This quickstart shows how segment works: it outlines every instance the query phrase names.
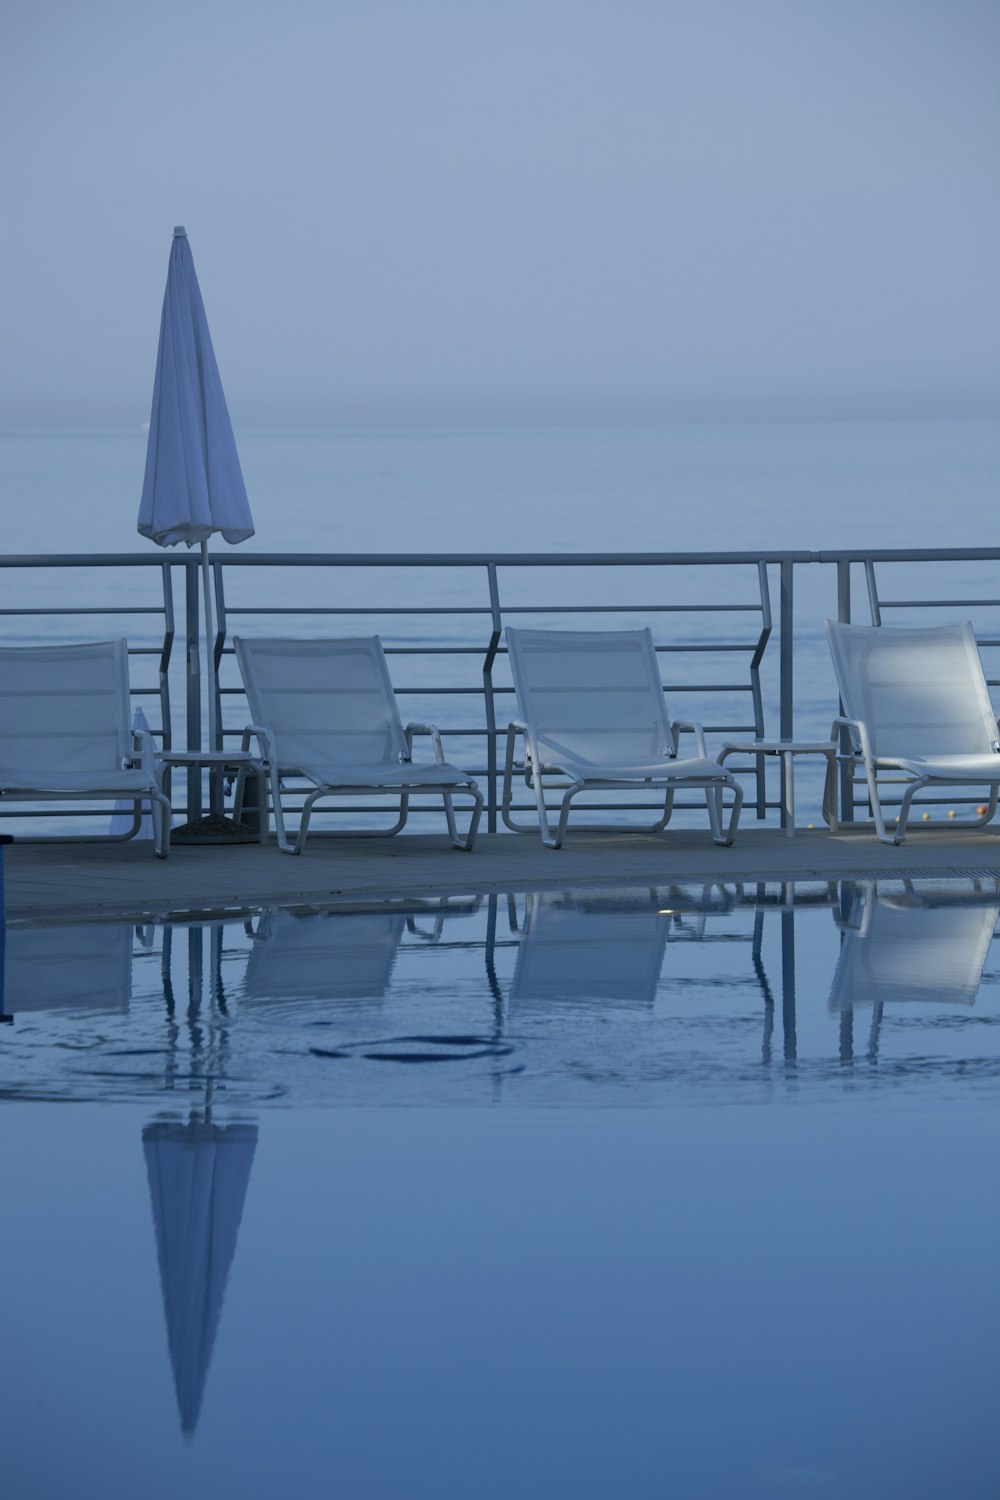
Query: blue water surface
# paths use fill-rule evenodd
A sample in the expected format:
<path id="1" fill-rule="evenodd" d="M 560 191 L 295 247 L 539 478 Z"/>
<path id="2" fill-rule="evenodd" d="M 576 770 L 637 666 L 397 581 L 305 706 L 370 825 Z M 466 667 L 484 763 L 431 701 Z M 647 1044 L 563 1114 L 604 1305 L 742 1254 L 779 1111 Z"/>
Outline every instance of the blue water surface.
<path id="1" fill-rule="evenodd" d="M 997 881 L 971 880 L 552 891 L 339 909 L 256 910 L 152 927 L 10 925 L 7 936 L 0 1073 L 5 1148 L 0 1163 L 7 1276 L 0 1370 L 7 1420 L 0 1470 L 5 1494 L 20 1496 L 578 1496 L 995 1495 L 998 1452 L 994 1408 L 999 1300 L 995 1271 L 1000 991 L 992 941 L 1000 906 Z"/>

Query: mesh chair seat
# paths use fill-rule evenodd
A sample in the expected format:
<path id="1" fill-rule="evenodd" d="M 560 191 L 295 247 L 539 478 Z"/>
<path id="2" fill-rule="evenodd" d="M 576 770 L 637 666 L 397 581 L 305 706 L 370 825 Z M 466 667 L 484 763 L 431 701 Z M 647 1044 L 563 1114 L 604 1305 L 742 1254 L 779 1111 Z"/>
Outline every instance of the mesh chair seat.
<path id="1" fill-rule="evenodd" d="M 632 784 L 639 781 L 664 785 L 671 781 L 687 779 L 719 781 L 720 768 L 717 761 L 699 757 L 682 758 L 669 758 L 641 763 L 597 764 L 569 756 L 561 756 L 548 746 L 541 746 L 545 768 L 558 769 L 577 780 L 610 781 Z"/>
<path id="2" fill-rule="evenodd" d="M 1000 778 L 1000 756 L 996 752 L 985 754 L 918 756 L 904 758 L 880 757 L 879 764 L 888 768 L 896 767 L 910 771 L 914 776 L 927 777 L 944 782 L 970 782 L 979 784 Z"/>
<path id="3" fill-rule="evenodd" d="M 89 793 L 97 797 L 121 797 L 149 795 L 158 789 L 153 773 L 137 768 L 102 772 L 98 771 L 62 772 L 47 770 L 33 772 L 0 770 L 0 797 L 6 791 L 14 791 L 26 795 L 78 795 L 82 797 Z"/>
<path id="4" fill-rule="evenodd" d="M 300 775 L 319 786 L 370 789 L 378 787 L 397 789 L 449 786 L 469 786 L 473 784 L 471 778 L 464 772 L 448 763 L 413 763 L 350 765 L 304 765 L 293 771 L 285 767 L 281 773 L 285 776 Z"/>

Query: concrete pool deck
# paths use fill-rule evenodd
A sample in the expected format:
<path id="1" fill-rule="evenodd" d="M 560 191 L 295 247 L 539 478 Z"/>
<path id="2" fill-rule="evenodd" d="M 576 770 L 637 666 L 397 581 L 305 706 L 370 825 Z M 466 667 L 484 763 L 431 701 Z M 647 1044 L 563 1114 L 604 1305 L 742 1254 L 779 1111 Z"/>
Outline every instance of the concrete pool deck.
<path id="1" fill-rule="evenodd" d="M 793 841 L 774 828 L 742 830 L 732 848 L 717 848 L 703 830 L 673 830 L 666 836 L 613 833 L 571 835 L 562 851 L 547 850 L 534 835 L 482 835 L 471 855 L 453 850 L 442 836 L 403 834 L 389 840 L 311 838 L 302 856 L 289 858 L 272 845 L 174 846 L 167 861 L 155 860 L 148 843 L 14 844 L 6 849 L 6 906 L 9 921 L 135 919 L 201 911 L 240 910 L 273 904 L 347 904 L 382 899 L 570 887 L 659 886 L 668 883 L 819 881 L 848 878 L 1000 876 L 1000 824 L 997 828 L 914 832 L 899 849 L 880 844 L 868 825 L 832 832 L 800 829 Z"/>

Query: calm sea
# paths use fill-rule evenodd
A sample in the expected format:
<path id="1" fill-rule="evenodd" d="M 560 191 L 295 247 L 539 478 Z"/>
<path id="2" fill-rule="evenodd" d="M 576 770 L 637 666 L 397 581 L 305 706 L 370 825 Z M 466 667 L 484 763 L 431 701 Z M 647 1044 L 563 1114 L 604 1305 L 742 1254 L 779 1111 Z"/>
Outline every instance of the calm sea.
<path id="1" fill-rule="evenodd" d="M 1000 491 L 1000 420 L 780 423 L 294 430 L 242 430 L 236 434 L 258 533 L 246 546 L 268 550 L 685 550 L 988 545 L 995 540 L 992 517 Z M 4 499 L 5 546 L 9 552 L 143 549 L 135 524 L 144 466 L 146 434 L 140 426 L 128 431 L 0 431 L 0 485 Z"/>

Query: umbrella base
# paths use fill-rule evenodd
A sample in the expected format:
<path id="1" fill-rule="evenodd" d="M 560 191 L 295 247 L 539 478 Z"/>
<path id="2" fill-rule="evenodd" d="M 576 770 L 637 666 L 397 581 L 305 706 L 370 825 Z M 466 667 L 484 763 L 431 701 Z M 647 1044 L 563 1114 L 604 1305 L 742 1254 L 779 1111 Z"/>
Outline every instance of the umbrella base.
<path id="1" fill-rule="evenodd" d="M 184 824 L 171 829 L 170 844 L 205 845 L 219 845 L 255 843 L 259 841 L 258 833 L 242 823 L 237 823 L 225 816 L 211 815 Z"/>

